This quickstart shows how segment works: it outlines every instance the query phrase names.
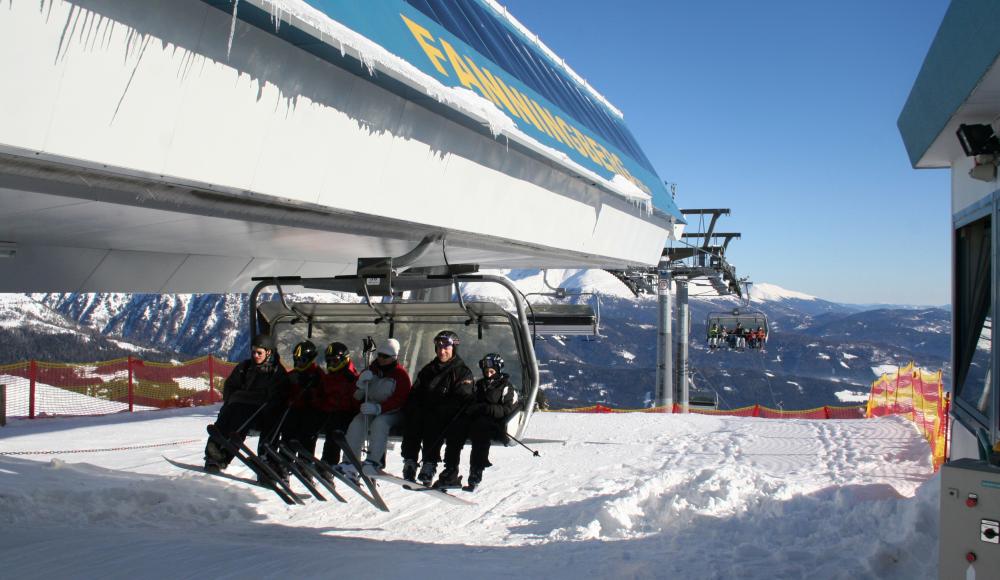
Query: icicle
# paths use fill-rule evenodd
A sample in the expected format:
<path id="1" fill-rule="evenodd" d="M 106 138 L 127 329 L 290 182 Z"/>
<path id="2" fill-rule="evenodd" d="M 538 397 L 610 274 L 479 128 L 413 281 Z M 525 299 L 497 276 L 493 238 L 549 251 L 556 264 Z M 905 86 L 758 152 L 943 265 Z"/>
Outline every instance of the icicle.
<path id="1" fill-rule="evenodd" d="M 234 37 L 237 20 L 237 12 L 239 0 L 234 0 L 231 27 L 228 40 L 227 49 L 227 61 L 229 60 Z"/>

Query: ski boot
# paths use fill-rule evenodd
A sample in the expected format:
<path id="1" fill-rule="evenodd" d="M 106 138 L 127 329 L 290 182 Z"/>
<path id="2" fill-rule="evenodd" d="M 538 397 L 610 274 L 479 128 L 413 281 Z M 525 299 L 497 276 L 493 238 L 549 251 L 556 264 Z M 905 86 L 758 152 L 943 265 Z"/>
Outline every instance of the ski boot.
<path id="1" fill-rule="evenodd" d="M 402 472 L 402 478 L 408 481 L 414 482 L 416 481 L 417 467 L 417 461 L 410 459 L 405 459 Z"/>
<path id="2" fill-rule="evenodd" d="M 360 475 L 354 465 L 348 462 L 343 462 L 333 467 L 333 469 L 339 472 L 357 486 L 360 486 Z"/>
<path id="3" fill-rule="evenodd" d="M 483 468 L 470 468 L 470 470 L 467 481 L 467 485 L 463 487 L 463 491 L 474 491 L 482 481 Z"/>
<path id="4" fill-rule="evenodd" d="M 220 473 L 227 468 L 227 464 L 221 462 L 214 459 L 206 458 L 204 465 L 204 469 L 206 473 L 215 474 Z"/>
<path id="5" fill-rule="evenodd" d="M 289 473 L 280 465 L 272 461 L 262 461 L 279 477 L 277 478 L 287 486 L 289 483 Z M 266 485 L 270 478 L 263 473 L 258 473 L 257 478 L 258 482 Z"/>
<path id="6" fill-rule="evenodd" d="M 374 461 L 370 460 L 365 460 L 362 464 L 362 473 L 370 477 L 376 475 L 382 471 L 382 466 L 378 463 Z"/>
<path id="7" fill-rule="evenodd" d="M 460 487 L 462 477 L 458 472 L 458 468 L 446 467 L 439 476 L 433 487 L 438 488 L 449 488 Z"/>
<path id="8" fill-rule="evenodd" d="M 433 481 L 437 468 L 437 463 L 435 462 L 424 461 L 417 478 L 420 483 L 426 486 L 430 486 Z"/>
<path id="9" fill-rule="evenodd" d="M 218 473 L 226 468 L 228 464 L 227 458 L 225 452 L 220 449 L 214 441 L 209 440 L 206 445 L 205 452 L 205 461 L 204 468 L 206 472 L 213 473 Z"/>

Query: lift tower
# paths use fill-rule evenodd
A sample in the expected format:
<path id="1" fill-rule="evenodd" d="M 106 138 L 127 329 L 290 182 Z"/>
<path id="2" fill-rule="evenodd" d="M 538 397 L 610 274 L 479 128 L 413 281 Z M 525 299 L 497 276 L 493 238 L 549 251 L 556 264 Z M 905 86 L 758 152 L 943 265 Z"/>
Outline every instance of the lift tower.
<path id="1" fill-rule="evenodd" d="M 689 396 L 688 347 L 690 331 L 690 319 L 688 301 L 688 286 L 692 280 L 705 279 L 720 296 L 733 294 L 743 299 L 742 281 L 737 278 L 736 269 L 725 258 L 730 241 L 741 238 L 741 233 L 714 231 L 719 218 L 730 215 L 730 209 L 681 209 L 682 215 L 700 217 L 688 220 L 689 228 L 698 223 L 700 231 L 683 233 L 682 240 L 701 240 L 697 243 L 684 243 L 664 248 L 657 268 L 620 270 L 607 270 L 621 280 L 635 295 L 657 292 L 658 298 L 657 366 L 655 396 L 655 407 L 664 407 L 672 413 L 675 401 L 679 401 L 682 413 L 688 411 Z M 672 318 L 673 286 L 676 286 L 677 306 L 677 351 L 675 356 Z"/>
<path id="2" fill-rule="evenodd" d="M 696 279 L 705 279 L 720 295 L 735 294 L 742 299 L 742 288 L 735 269 L 727 260 L 725 256 L 729 243 L 734 239 L 739 239 L 742 234 L 730 232 L 716 232 L 715 228 L 720 217 L 730 215 L 730 209 L 685 209 L 681 212 L 686 216 L 701 216 L 699 222 L 703 224 L 708 217 L 708 225 L 701 231 L 684 233 L 682 238 L 701 242 L 664 248 L 658 271 L 659 277 L 658 291 L 660 328 L 657 352 L 656 406 L 663 406 L 669 411 L 673 410 L 675 401 L 679 401 L 681 412 L 687 413 L 689 409 L 689 358 L 690 316 L 688 298 L 689 283 Z M 676 286 L 678 334 L 676 342 L 678 346 L 676 354 L 672 352 L 673 342 L 670 335 L 671 283 Z"/>

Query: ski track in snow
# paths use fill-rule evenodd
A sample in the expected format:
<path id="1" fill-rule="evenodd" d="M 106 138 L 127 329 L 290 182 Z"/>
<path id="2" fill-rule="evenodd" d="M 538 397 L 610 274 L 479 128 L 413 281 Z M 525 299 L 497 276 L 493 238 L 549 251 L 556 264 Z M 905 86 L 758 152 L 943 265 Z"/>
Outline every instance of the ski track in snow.
<path id="1" fill-rule="evenodd" d="M 347 503 L 306 501 L 306 506 L 285 506 L 270 491 L 174 469 L 159 456 L 200 463 L 203 443 L 116 452 L 11 456 L 3 452 L 101 448 L 202 438 L 217 409 L 201 408 L 104 417 L 14 421 L 0 432 L 0 555 L 5 576 L 100 577 L 253 577 L 371 574 L 379 578 L 506 578 L 518 570 L 532 577 L 666 578 L 915 578 L 932 576 L 936 566 L 937 481 L 932 476 L 927 445 L 908 422 L 895 418 L 848 421 L 783 420 L 679 415 L 581 415 L 557 413 L 536 414 L 528 438 L 565 439 L 565 443 L 536 443 L 539 459 L 519 447 L 494 448 L 482 488 L 470 496 L 478 506 L 453 506 L 392 486 L 380 486 L 391 512 L 380 513 L 345 489 Z M 389 452 L 389 471 L 400 471 L 399 447 Z M 230 472 L 250 475 L 234 463 Z"/>

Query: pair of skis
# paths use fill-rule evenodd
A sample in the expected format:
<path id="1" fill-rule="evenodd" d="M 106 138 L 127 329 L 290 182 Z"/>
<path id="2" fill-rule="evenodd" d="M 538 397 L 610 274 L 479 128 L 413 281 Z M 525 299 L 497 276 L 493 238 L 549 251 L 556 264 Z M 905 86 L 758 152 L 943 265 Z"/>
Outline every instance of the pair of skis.
<path id="1" fill-rule="evenodd" d="M 275 445 L 266 442 L 261 446 L 266 461 L 249 449 L 245 443 L 232 440 L 222 434 L 215 425 L 209 425 L 208 430 L 210 438 L 247 466 L 257 477 L 257 481 L 218 471 L 207 471 L 201 466 L 183 463 L 164 457 L 166 461 L 177 467 L 245 483 L 273 491 L 288 505 L 304 505 L 303 497 L 292 490 L 288 481 L 278 475 L 272 465 L 278 466 L 303 484 L 313 497 L 320 501 L 326 501 L 316 482 L 340 502 L 347 502 L 337 491 L 330 479 L 334 477 L 382 512 L 389 512 L 388 507 L 378 491 L 375 479 L 398 485 L 408 491 L 429 493 L 431 497 L 455 505 L 475 505 L 475 503 L 453 495 L 449 491 L 453 487 L 431 487 L 400 478 L 381 470 L 369 476 L 341 433 L 327 434 L 340 448 L 343 455 L 352 465 L 359 475 L 360 484 L 339 470 L 317 458 L 297 441 Z"/>
<path id="2" fill-rule="evenodd" d="M 222 434 L 215 425 L 209 425 L 208 430 L 210 438 L 247 466 L 257 476 L 256 480 L 241 477 L 219 471 L 208 471 L 202 466 L 187 464 L 164 457 L 168 462 L 177 467 L 245 483 L 273 491 L 288 505 L 303 505 L 303 497 L 293 491 L 288 481 L 281 477 L 273 466 L 277 466 L 300 481 L 318 501 L 326 501 L 317 483 L 340 502 L 347 502 L 337 491 L 330 478 L 338 479 L 382 512 L 389 509 L 379 495 L 374 483 L 366 476 L 362 475 L 366 490 L 334 468 L 321 461 L 296 441 L 289 445 L 265 443 L 261 446 L 264 459 L 257 455 L 242 442 L 232 440 Z M 360 464 L 341 434 L 333 434 L 347 459 L 361 472 Z"/>
<path id="3" fill-rule="evenodd" d="M 412 481 L 401 478 L 380 470 L 371 475 L 372 478 L 379 481 L 384 481 L 398 485 L 406 490 L 416 492 L 423 492 L 436 499 L 455 505 L 477 505 L 473 502 L 454 495 L 448 491 L 452 489 L 461 489 L 461 487 L 438 487 L 428 486 Z"/>

